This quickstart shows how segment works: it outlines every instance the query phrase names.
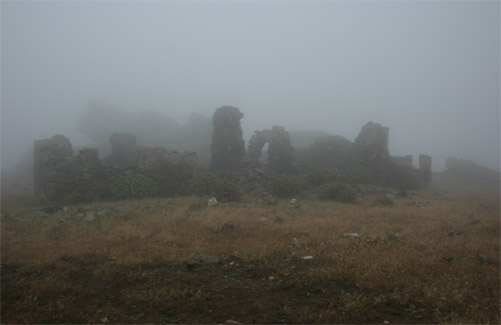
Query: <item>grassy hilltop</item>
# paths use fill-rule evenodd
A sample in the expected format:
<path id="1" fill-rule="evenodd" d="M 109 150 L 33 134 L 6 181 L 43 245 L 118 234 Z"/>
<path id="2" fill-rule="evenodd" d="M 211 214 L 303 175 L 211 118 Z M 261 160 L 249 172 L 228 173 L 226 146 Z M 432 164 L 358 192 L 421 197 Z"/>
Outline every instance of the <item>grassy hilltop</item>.
<path id="1" fill-rule="evenodd" d="M 34 213 L 40 207 L 3 201 L 1 232 L 1 323 L 341 323 L 500 323 L 500 216 L 499 187 L 491 190 L 461 188 L 447 189 L 436 186 L 409 192 L 407 197 L 389 196 L 377 192 L 360 195 L 354 204 L 317 200 L 304 193 L 295 204 L 289 204 L 290 198 L 279 200 L 276 205 L 269 205 L 255 197 L 247 196 L 236 202 L 207 207 L 207 197 L 187 197 L 101 202 L 86 206 L 80 205 Z M 219 257 L 219 264 L 188 268 L 186 262 L 195 254 L 210 254 Z M 359 238 L 345 237 L 348 232 L 358 233 Z M 23 219 L 26 214 L 36 217 Z M 292 245 L 295 237 L 299 245 Z"/>

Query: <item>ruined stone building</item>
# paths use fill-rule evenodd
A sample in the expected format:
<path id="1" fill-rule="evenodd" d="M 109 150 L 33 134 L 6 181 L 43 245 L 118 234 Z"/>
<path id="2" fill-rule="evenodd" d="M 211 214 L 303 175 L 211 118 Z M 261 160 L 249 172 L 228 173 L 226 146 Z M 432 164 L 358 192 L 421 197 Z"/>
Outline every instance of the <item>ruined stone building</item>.
<path id="1" fill-rule="evenodd" d="M 111 198 L 113 184 L 120 177 L 132 173 L 137 173 L 149 177 L 157 183 L 159 189 L 158 194 L 163 196 L 174 194 L 179 184 L 193 177 L 194 169 L 197 163 L 196 155 L 190 153 L 182 154 L 162 148 L 148 148 L 136 145 L 136 137 L 129 134 L 113 134 L 110 138 L 113 150 L 109 157 L 101 161 L 98 156 L 98 149 L 82 149 L 74 156 L 69 139 L 61 135 L 54 136 L 50 139 L 38 140 L 34 142 L 34 193 L 36 197 L 52 201 L 77 202 L 87 202 Z"/>
<path id="2" fill-rule="evenodd" d="M 248 151 L 250 158 L 257 162 L 261 156 L 262 150 L 266 144 L 268 144 L 267 159 L 267 166 L 271 169 L 281 173 L 290 173 L 294 172 L 294 152 L 290 142 L 290 138 L 288 133 L 282 126 L 273 126 L 271 130 L 267 129 L 259 131 L 256 131 L 249 141 Z"/>

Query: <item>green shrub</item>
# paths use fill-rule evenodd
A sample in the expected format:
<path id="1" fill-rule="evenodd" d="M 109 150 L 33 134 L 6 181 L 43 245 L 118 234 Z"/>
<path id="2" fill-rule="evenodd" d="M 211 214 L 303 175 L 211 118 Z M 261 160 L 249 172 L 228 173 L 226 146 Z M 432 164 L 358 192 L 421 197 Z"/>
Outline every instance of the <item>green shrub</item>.
<path id="1" fill-rule="evenodd" d="M 352 203 L 356 201 L 357 195 L 356 191 L 350 186 L 345 184 L 338 183 L 334 184 L 327 184 L 319 188 L 318 195 L 319 199 L 324 200 L 331 200 L 339 202 L 348 203 Z"/>
<path id="2" fill-rule="evenodd" d="M 367 169 L 366 169 L 362 167 L 354 167 L 346 170 L 343 174 L 345 183 L 354 184 L 367 184 L 371 182 L 371 179 L 370 174 Z"/>
<path id="3" fill-rule="evenodd" d="M 241 196 L 241 192 L 239 186 L 232 182 L 228 180 L 223 179 L 219 179 L 218 181 L 211 185 L 211 193 L 218 201 L 223 202 L 228 202 L 235 201 L 239 200 Z"/>
<path id="4" fill-rule="evenodd" d="M 297 176 L 284 174 L 272 173 L 269 178 L 267 185 L 270 192 L 277 196 L 282 197 L 289 197 L 296 196 L 300 194 L 304 191 L 305 184 L 302 178 Z"/>
<path id="5" fill-rule="evenodd" d="M 221 202 L 229 202 L 239 200 L 241 196 L 241 191 L 240 187 L 227 177 L 218 175 L 211 173 L 205 173 L 197 176 L 188 182 L 184 187 L 183 193 L 187 195 L 206 196 L 212 196 Z"/>
<path id="6" fill-rule="evenodd" d="M 154 180 L 148 177 L 141 174 L 135 173 L 122 176 L 116 179 L 116 180 L 112 185 L 112 194 L 114 198 L 121 199 L 139 198 L 148 197 L 152 197 L 158 195 L 158 186 Z"/>
<path id="7" fill-rule="evenodd" d="M 307 183 L 310 185 L 316 186 L 338 180 L 338 173 L 335 169 L 322 167 L 312 167 L 307 170 L 306 175 Z"/>

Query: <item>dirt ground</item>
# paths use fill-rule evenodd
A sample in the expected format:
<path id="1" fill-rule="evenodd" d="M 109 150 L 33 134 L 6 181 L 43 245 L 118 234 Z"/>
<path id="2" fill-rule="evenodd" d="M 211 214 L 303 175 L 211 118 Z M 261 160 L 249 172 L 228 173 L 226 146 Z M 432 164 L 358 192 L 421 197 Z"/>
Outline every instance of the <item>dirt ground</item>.
<path id="1" fill-rule="evenodd" d="M 361 197 L 356 204 L 322 202 L 299 198 L 300 208 L 292 210 L 285 199 L 276 206 L 253 206 L 248 204 L 220 205 L 213 208 L 201 207 L 197 198 L 155 199 L 139 203 L 130 201 L 99 203 L 92 207 L 97 210 L 113 206 L 119 213 L 86 223 L 75 216 L 62 223 L 56 214 L 32 221 L 21 221 L 8 218 L 2 221 L 1 322 L 38 324 L 61 323 L 229 323 L 289 323 L 391 323 L 395 324 L 466 323 L 500 323 L 499 242 L 499 193 L 446 192 L 440 189 L 430 189 L 409 194 L 406 198 L 395 197 L 393 206 L 377 206 L 377 193 Z M 198 252 L 216 254 L 220 259 L 218 264 L 189 267 L 185 261 Z M 1 210 L 6 213 L 21 215 L 35 209 L 10 205 Z M 361 238 L 345 238 L 343 233 L 358 232 Z M 228 221 L 235 225 L 234 229 L 220 228 Z M 488 261 L 479 260 L 478 254 L 486 254 Z M 293 237 L 299 241 L 299 247 L 292 246 Z M 397 240 L 389 239 L 388 234 L 395 234 Z M 79 211 L 77 207 L 69 207 L 69 211 Z M 377 240 L 368 239 L 374 232 Z"/>

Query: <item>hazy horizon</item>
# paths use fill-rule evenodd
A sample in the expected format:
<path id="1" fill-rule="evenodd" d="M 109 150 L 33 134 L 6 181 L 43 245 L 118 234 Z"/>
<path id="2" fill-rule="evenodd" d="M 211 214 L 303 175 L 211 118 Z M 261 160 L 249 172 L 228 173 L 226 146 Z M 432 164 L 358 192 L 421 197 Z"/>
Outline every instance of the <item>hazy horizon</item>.
<path id="1" fill-rule="evenodd" d="M 90 144 L 91 140 L 76 130 L 76 121 L 85 111 L 87 101 L 100 100 L 130 111 L 155 110 L 183 124 L 193 111 L 210 117 L 216 108 L 225 105 L 237 106 L 244 114 L 242 125 L 246 141 L 257 130 L 281 124 L 286 130 L 324 131 L 353 141 L 364 124 L 372 120 L 390 128 L 389 147 L 391 155 L 414 155 L 414 166 L 420 153 L 432 155 L 434 171 L 443 170 L 445 158 L 449 156 L 471 160 L 497 170 L 500 162 L 500 7 L 499 1 L 423 2 L 398 1 L 343 2 L 339 1 L 283 2 L 117 2 L 1 1 L 1 170 L 11 169 L 32 147 L 34 140 L 64 134 L 75 145 Z"/>

